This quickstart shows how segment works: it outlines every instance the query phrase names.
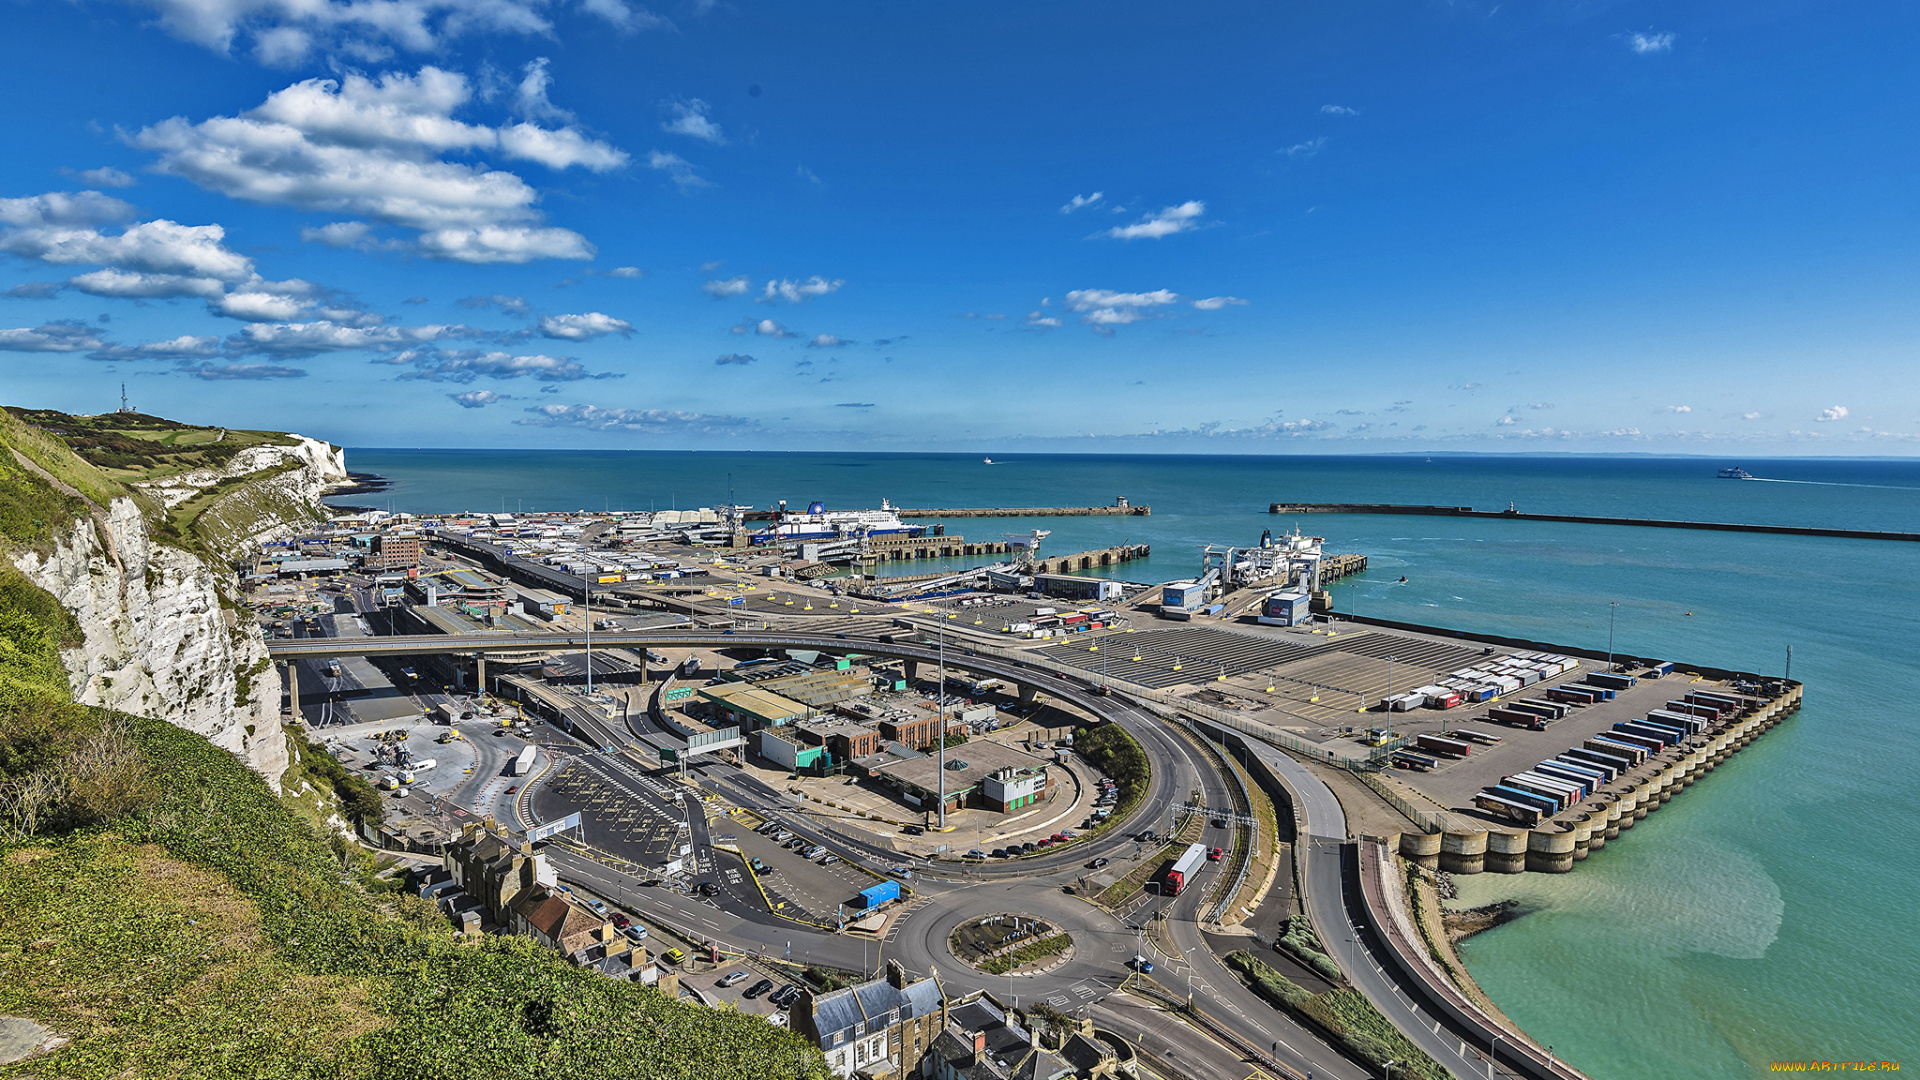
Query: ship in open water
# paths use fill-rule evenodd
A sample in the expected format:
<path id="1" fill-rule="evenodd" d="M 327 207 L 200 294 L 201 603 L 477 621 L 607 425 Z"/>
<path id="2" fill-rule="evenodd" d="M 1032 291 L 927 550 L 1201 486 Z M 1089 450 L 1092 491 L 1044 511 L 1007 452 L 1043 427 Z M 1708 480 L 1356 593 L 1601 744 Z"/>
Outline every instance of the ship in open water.
<path id="1" fill-rule="evenodd" d="M 1716 477 L 1720 478 L 1746 480 L 1755 479 L 1750 473 L 1740 467 L 1727 467 L 1719 470 Z"/>

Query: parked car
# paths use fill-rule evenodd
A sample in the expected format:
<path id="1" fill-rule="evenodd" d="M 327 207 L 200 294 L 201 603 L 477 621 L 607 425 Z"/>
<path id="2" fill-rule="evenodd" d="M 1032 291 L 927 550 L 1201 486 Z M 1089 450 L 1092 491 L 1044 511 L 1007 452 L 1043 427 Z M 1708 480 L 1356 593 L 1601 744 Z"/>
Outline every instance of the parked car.
<path id="1" fill-rule="evenodd" d="M 686 958 L 686 955 L 680 948 L 672 948 L 661 954 L 661 958 L 668 963 L 676 966 L 684 962 Z"/>
<path id="2" fill-rule="evenodd" d="M 744 992 L 743 997 L 749 999 L 756 998 L 770 990 L 775 986 L 772 980 L 764 978 L 755 983 Z"/>
<path id="3" fill-rule="evenodd" d="M 827 854 L 817 860 L 819 865 L 825 867 L 833 865 L 841 861 L 837 855 Z"/>
<path id="4" fill-rule="evenodd" d="M 632 922 L 624 914 L 616 912 L 611 915 L 610 920 L 616 928 L 624 930 Z"/>
<path id="5" fill-rule="evenodd" d="M 901 830 L 904 834 L 916 836 L 923 835 L 925 830 L 922 827 L 914 825 L 905 825 Z"/>
<path id="6" fill-rule="evenodd" d="M 735 970 L 717 980 L 716 985 L 722 987 L 731 987 L 746 981 L 750 977 L 748 972 L 744 970 Z"/>
<path id="7" fill-rule="evenodd" d="M 631 942 L 638 943 L 644 941 L 647 935 L 646 927 L 636 924 L 631 924 L 621 931 Z"/>
<path id="8" fill-rule="evenodd" d="M 1100 869 L 1110 864 L 1110 860 L 1105 857 L 1101 857 L 1093 860 L 1088 864 L 1090 869 Z"/>
<path id="9" fill-rule="evenodd" d="M 771 1003 L 783 1009 L 791 1005 L 800 996 L 801 990 L 797 985 L 789 984 L 776 991 L 769 999 Z"/>
<path id="10" fill-rule="evenodd" d="M 756 856 L 749 860 L 749 864 L 754 873 L 759 874 L 765 874 L 769 872 L 770 867 Z"/>
<path id="11" fill-rule="evenodd" d="M 719 887 L 716 882 L 710 881 L 703 881 L 697 886 L 698 890 L 701 895 L 710 897 L 716 895 L 719 891 Z"/>

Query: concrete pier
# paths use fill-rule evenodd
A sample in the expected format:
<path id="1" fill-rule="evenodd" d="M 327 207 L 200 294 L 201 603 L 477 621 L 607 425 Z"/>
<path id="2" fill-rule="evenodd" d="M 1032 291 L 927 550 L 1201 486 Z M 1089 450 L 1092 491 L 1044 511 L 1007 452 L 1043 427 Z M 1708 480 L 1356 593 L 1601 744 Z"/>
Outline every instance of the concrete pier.
<path id="1" fill-rule="evenodd" d="M 1414 516 L 1439 516 L 1701 530 L 1920 542 L 1920 533 L 1660 519 L 1647 519 L 1527 513 L 1510 509 L 1503 511 L 1476 511 L 1472 507 L 1398 504 L 1315 504 L 1274 502 L 1269 509 L 1270 514 L 1368 514 Z"/>
<path id="2" fill-rule="evenodd" d="M 1791 684 L 1785 692 L 1755 709 L 1751 715 L 1730 720 L 1672 761 L 1652 760 L 1650 772 L 1624 777 L 1614 785 L 1530 830 L 1481 829 L 1472 818 L 1450 814 L 1431 826 L 1437 832 L 1400 834 L 1397 846 L 1400 854 L 1425 866 L 1453 873 L 1565 873 L 1655 811 L 1725 759 L 1800 709 L 1804 687 Z"/>
<path id="3" fill-rule="evenodd" d="M 966 518 L 1091 516 L 1150 516 L 1152 507 L 1145 505 L 1134 505 L 1121 502 L 1111 506 L 1023 508 L 954 508 L 898 509 L 896 514 L 903 519 L 930 518 Z"/>

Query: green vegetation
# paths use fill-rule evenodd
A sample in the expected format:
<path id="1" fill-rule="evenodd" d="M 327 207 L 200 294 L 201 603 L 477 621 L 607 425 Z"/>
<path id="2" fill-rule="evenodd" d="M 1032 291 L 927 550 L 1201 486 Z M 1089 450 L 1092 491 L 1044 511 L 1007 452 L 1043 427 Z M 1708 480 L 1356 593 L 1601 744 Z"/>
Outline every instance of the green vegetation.
<path id="1" fill-rule="evenodd" d="M 349 771 L 323 747 L 307 739 L 297 727 L 283 727 L 292 744 L 293 754 L 289 770 L 282 780 L 283 789 L 296 788 L 302 780 L 330 794 L 339 805 L 341 813 L 353 822 L 377 826 L 384 819 L 384 804 L 377 790 L 362 777 Z"/>
<path id="2" fill-rule="evenodd" d="M 1360 992 L 1342 987 L 1315 995 L 1243 950 L 1228 955 L 1227 963 L 1245 976 L 1253 989 L 1271 1003 L 1313 1023 L 1350 1052 L 1378 1069 L 1388 1060 L 1395 1061 L 1394 1075 L 1419 1080 L 1449 1080 L 1452 1074 L 1402 1035 Z"/>
<path id="3" fill-rule="evenodd" d="M 819 992 L 830 992 L 848 987 L 866 981 L 866 977 L 860 973 L 827 967 L 810 965 L 803 969 L 803 977 Z"/>
<path id="4" fill-rule="evenodd" d="M 1326 953 L 1318 939 L 1310 920 L 1303 914 L 1294 914 L 1289 917 L 1284 929 L 1275 942 L 1275 948 L 1287 952 L 1330 981 L 1339 982 L 1343 977 L 1338 967 Z"/>
<path id="5" fill-rule="evenodd" d="M 578 969 L 526 938 L 461 939 L 428 901 L 368 888 L 379 861 L 340 836 L 327 837 L 294 813 L 230 753 L 164 722 L 73 704 L 58 649 L 79 642 L 73 619 L 55 600 L 0 562 L 0 1013 L 30 1017 L 71 1040 L 53 1052 L 0 1069 L 0 1078 L 287 1077 L 445 1080 L 608 1076 L 713 1080 L 784 1077 L 826 1080 L 818 1049 L 756 1017 L 680 1003 L 653 990 Z M 332 775 L 327 754 L 303 753 L 301 778 L 371 812 L 348 774 Z"/>
<path id="6" fill-rule="evenodd" d="M 1422 879 L 1417 865 L 1409 861 L 1406 865 L 1406 893 L 1415 923 L 1430 956 L 1455 984 L 1460 983 L 1460 976 L 1438 946 L 1426 920 L 1421 897 Z"/>
<path id="7" fill-rule="evenodd" d="M 1148 757 L 1138 743 L 1117 724 L 1108 723 L 1093 727 L 1080 727 L 1073 732 L 1074 749 L 1098 767 L 1119 786 L 1122 806 L 1126 806 L 1144 795 L 1151 777 L 1151 768 Z M 1123 812 L 1116 811 L 1115 818 L 1125 817 Z"/>
<path id="8" fill-rule="evenodd" d="M 1066 951 L 1072 944 L 1070 935 L 1062 933 L 1024 945 L 1005 954 L 982 961 L 978 966 L 989 974 L 1000 975 L 1027 964 L 1031 964 Z"/>
<path id="9" fill-rule="evenodd" d="M 949 731 L 943 738 L 944 747 L 950 749 L 965 745 L 969 740 L 969 734 L 963 731 Z"/>
<path id="10" fill-rule="evenodd" d="M 280 433 L 240 431 L 194 426 L 140 413 L 108 413 L 95 416 L 75 416 L 54 410 L 6 409 L 22 423 L 56 436 L 88 463 L 100 469 L 123 474 L 132 479 L 144 479 L 225 465 L 243 448 L 261 444 L 293 445 L 295 441 Z"/>

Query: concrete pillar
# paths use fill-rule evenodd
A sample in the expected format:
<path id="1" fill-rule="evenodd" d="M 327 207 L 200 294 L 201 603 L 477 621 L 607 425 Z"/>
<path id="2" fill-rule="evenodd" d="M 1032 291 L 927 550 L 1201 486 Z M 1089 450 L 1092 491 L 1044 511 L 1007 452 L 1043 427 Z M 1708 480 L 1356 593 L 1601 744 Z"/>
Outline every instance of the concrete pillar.
<path id="1" fill-rule="evenodd" d="M 298 675 L 298 661 L 287 661 L 285 665 L 286 669 L 290 710 L 296 722 L 300 722 L 302 718 L 300 707 Z"/>
<path id="2" fill-rule="evenodd" d="M 1484 862 L 1484 871 L 1493 873 L 1516 874 L 1524 872 L 1527 868 L 1528 833 L 1491 830 L 1487 833 Z"/>
<path id="3" fill-rule="evenodd" d="M 1442 835 L 1437 833 L 1422 833 L 1406 832 L 1400 834 L 1399 847 L 1400 854 L 1426 869 L 1432 870 L 1440 868 L 1438 856 L 1442 845 Z"/>
<path id="4" fill-rule="evenodd" d="M 476 694 L 486 694 L 486 661 L 484 652 L 475 655 L 476 663 Z"/>
<path id="5" fill-rule="evenodd" d="M 917 680 L 918 669 L 918 662 L 914 660 L 904 660 L 903 667 L 905 680 L 910 688 L 914 686 Z"/>
<path id="6" fill-rule="evenodd" d="M 1571 831 L 1557 832 L 1542 830 L 1534 830 L 1529 834 L 1528 849 L 1525 859 L 1526 868 L 1531 871 L 1549 873 L 1565 873 L 1571 871 L 1574 860 L 1575 837 Z"/>
<path id="7" fill-rule="evenodd" d="M 1450 832 L 1443 834 L 1439 858 L 1440 870 L 1454 874 L 1479 874 L 1485 869 L 1485 859 L 1488 843 L 1488 833 L 1484 831 Z"/>
<path id="8" fill-rule="evenodd" d="M 1018 700 L 1023 703 L 1030 703 L 1034 701 L 1036 694 L 1036 687 L 1031 684 L 1024 684 L 1018 684 Z"/>

